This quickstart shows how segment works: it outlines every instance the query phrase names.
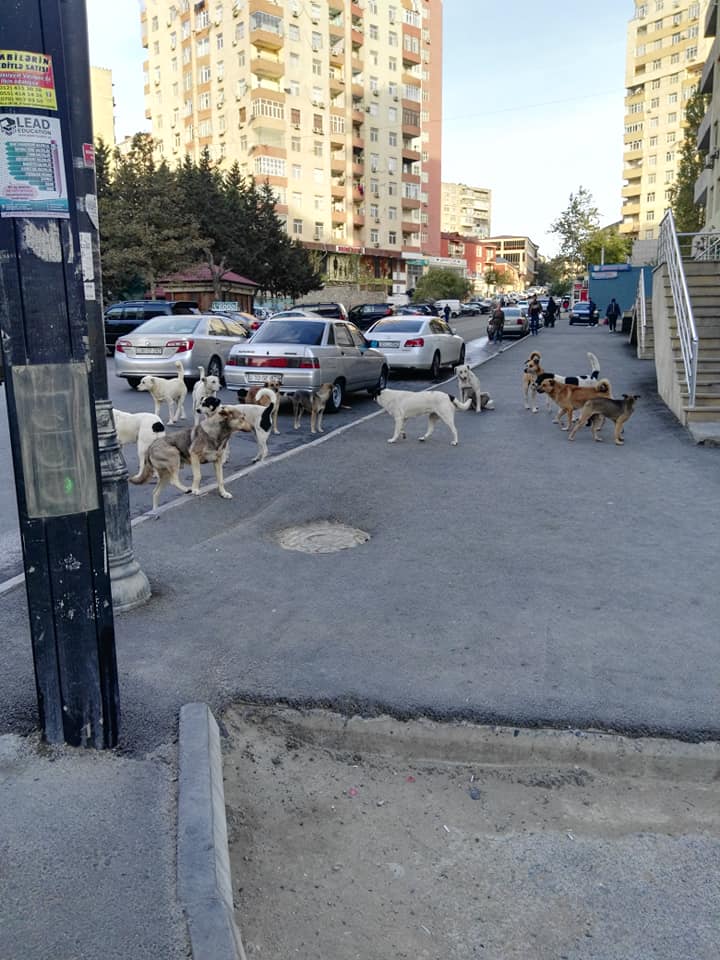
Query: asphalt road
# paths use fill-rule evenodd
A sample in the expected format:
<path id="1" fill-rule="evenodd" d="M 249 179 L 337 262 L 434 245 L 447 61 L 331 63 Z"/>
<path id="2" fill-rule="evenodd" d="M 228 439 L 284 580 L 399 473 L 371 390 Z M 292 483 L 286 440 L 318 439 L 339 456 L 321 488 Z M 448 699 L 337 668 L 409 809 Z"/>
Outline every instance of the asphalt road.
<path id="1" fill-rule="evenodd" d="M 14 478 L 10 448 L 5 389 L 0 389 L 0 584 L 22 572 L 22 558 L 20 544 Z M 130 388 L 124 379 L 115 376 L 113 358 L 107 360 L 108 387 L 113 406 L 131 413 L 153 411 L 153 403 L 150 395 Z M 326 432 L 354 421 L 376 410 L 375 405 L 365 393 L 350 394 L 346 400 L 347 408 L 325 419 Z M 282 435 L 272 437 L 270 443 L 271 454 L 275 455 L 289 451 L 310 441 L 312 437 L 307 429 L 294 431 L 288 417 L 289 405 L 285 403 L 279 424 Z M 226 470 L 228 474 L 249 464 L 257 451 L 253 436 L 240 434 L 233 441 Z M 477 352 L 486 342 L 484 334 L 487 323 L 487 316 L 454 319 L 453 326 Z M 130 505 L 132 518 L 140 517 L 152 508 L 153 483 L 140 486 L 130 485 Z M 406 389 L 419 390 L 426 388 L 430 382 L 426 376 L 411 372 L 401 372 L 392 375 L 392 380 Z M 135 445 L 129 445 L 123 450 L 131 476 L 138 469 Z M 170 486 L 163 494 L 162 504 L 184 496 Z M 234 403 L 238 400 L 234 391 L 223 390 L 220 395 L 226 402 Z M 204 478 L 211 479 L 212 467 L 205 467 Z M 189 401 L 186 401 L 186 414 L 190 415 Z M 192 422 L 187 419 L 177 425 L 182 426 Z M 448 375 L 443 370 L 443 379 Z"/>

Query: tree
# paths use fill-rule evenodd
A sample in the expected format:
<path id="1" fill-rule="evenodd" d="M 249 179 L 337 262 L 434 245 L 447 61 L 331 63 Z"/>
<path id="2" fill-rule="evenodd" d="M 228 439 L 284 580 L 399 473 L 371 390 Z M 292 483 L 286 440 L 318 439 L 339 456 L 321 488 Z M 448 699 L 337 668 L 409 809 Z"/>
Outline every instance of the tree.
<path id="1" fill-rule="evenodd" d="M 498 285 L 501 281 L 501 275 L 497 269 L 489 268 L 485 271 L 484 278 L 485 283 L 489 286 L 494 286 Z"/>
<path id="2" fill-rule="evenodd" d="M 619 234 L 617 227 L 611 226 L 594 231 L 588 238 L 583 249 L 584 258 L 585 262 L 590 264 L 611 263 L 625 263 L 631 252 L 632 241 L 629 236 Z"/>
<path id="3" fill-rule="evenodd" d="M 570 288 L 572 273 L 566 260 L 561 255 L 549 259 L 541 258 L 538 264 L 536 279 L 538 285 L 547 288 L 550 295 L 557 296 L 564 294 Z"/>
<path id="4" fill-rule="evenodd" d="M 570 193 L 568 206 L 551 225 L 550 232 L 557 234 L 560 239 L 560 255 L 568 263 L 571 273 L 577 273 L 583 271 L 586 265 L 585 248 L 590 238 L 599 229 L 599 212 L 589 191 L 580 186 L 576 194 Z"/>
<path id="5" fill-rule="evenodd" d="M 676 180 L 670 189 L 670 204 L 675 221 L 677 231 L 683 233 L 695 233 L 703 228 L 705 221 L 705 207 L 695 203 L 694 196 L 695 184 L 704 167 L 705 153 L 697 150 L 697 134 L 707 108 L 708 96 L 696 90 L 688 100 L 685 111 L 685 123 L 684 136 L 680 150 L 680 159 Z"/>
<path id="6" fill-rule="evenodd" d="M 445 299 L 466 299 L 471 290 L 471 283 L 454 271 L 440 268 L 432 268 L 425 274 L 418 279 L 413 296 L 413 301 Z"/>

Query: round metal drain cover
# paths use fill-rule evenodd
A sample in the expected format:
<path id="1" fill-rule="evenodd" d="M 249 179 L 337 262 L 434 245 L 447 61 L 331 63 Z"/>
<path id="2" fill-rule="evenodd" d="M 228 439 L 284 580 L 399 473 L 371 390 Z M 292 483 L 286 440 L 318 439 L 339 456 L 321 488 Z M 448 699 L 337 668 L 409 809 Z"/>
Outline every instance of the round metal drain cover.
<path id="1" fill-rule="evenodd" d="M 343 524 L 326 521 L 321 521 L 305 525 L 286 528 L 276 533 L 276 538 L 281 548 L 314 554 L 329 553 L 350 548 L 369 541 L 370 537 L 366 532 Z"/>

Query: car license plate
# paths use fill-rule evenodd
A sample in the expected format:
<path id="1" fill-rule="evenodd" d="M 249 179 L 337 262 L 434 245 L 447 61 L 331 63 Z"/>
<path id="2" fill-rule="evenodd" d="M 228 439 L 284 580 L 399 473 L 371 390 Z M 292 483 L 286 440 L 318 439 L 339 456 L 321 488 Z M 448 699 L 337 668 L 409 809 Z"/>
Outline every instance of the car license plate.
<path id="1" fill-rule="evenodd" d="M 271 374 L 256 374 L 250 373 L 246 375 L 247 381 L 251 383 L 264 383 L 271 375 L 273 379 L 282 382 L 282 374 L 277 374 L 274 372 Z"/>
<path id="2" fill-rule="evenodd" d="M 400 346 L 399 341 L 379 341 L 378 346 L 381 348 L 396 348 Z"/>
<path id="3" fill-rule="evenodd" d="M 163 348 L 158 346 L 156 347 L 136 347 L 135 350 L 136 354 L 145 355 L 161 355 L 163 352 Z"/>

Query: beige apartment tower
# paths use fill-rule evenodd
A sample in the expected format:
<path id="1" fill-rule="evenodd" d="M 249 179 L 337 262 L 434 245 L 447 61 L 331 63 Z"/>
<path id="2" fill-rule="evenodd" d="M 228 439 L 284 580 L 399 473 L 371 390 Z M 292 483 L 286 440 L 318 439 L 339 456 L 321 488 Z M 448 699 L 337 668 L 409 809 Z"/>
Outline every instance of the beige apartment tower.
<path id="1" fill-rule="evenodd" d="M 485 239 L 491 235 L 491 192 L 488 188 L 474 187 L 459 183 L 442 182 L 442 231 Z"/>
<path id="2" fill-rule="evenodd" d="M 679 163 L 686 101 L 698 84 L 709 46 L 702 27 L 708 0 L 636 0 L 634 15 L 628 26 L 627 40 L 625 112 L 621 233 L 636 239 L 649 240 L 657 237 L 660 223 L 669 204 L 669 191 L 675 180 Z"/>
<path id="3" fill-rule="evenodd" d="M 228 166 L 236 160 L 245 174 L 270 183 L 278 198 L 278 210 L 290 235 L 308 246 L 334 255 L 331 262 L 343 273 L 343 255 L 362 254 L 391 261 L 414 260 L 423 252 L 440 253 L 440 205 L 442 0 L 283 0 L 144 0 L 141 13 L 143 42 L 147 50 L 145 87 L 146 111 L 158 149 L 171 165 L 188 154 L 197 160 L 206 147 L 214 160 Z"/>

